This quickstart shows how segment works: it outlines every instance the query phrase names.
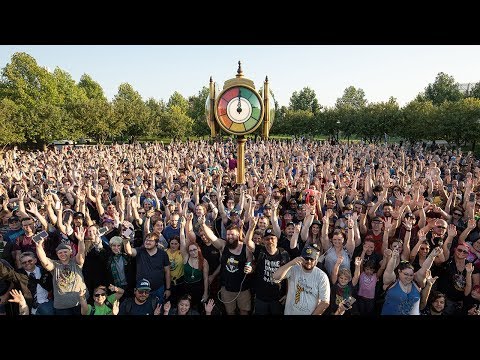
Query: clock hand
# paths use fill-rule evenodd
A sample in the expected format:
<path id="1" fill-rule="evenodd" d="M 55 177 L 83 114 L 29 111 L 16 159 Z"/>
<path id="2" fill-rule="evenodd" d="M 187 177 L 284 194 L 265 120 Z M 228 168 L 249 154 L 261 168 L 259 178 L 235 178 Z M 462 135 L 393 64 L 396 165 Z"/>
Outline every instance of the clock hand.
<path id="1" fill-rule="evenodd" d="M 241 95 L 239 90 L 238 102 L 237 107 L 237 112 L 240 114 L 242 112 L 241 101 Z"/>

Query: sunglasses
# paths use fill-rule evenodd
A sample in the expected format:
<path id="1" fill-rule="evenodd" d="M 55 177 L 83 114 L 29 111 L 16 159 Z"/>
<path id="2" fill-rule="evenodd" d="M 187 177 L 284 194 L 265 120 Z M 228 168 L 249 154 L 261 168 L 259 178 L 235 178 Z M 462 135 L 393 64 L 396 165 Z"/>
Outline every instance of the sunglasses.
<path id="1" fill-rule="evenodd" d="M 457 213 L 452 214 L 458 216 L 463 216 L 463 214 Z"/>
<path id="2" fill-rule="evenodd" d="M 305 261 L 315 261 L 315 259 L 309 258 L 304 258 Z"/>
<path id="3" fill-rule="evenodd" d="M 33 263 L 33 260 L 28 260 L 20 263 L 23 265 L 28 264 L 30 263 Z"/>
<path id="4" fill-rule="evenodd" d="M 470 252 L 467 250 L 457 249 L 457 252 L 460 253 L 468 254 Z"/>
<path id="5" fill-rule="evenodd" d="M 189 252 L 193 252 L 199 250 L 196 248 L 192 249 L 189 249 Z"/>
<path id="6" fill-rule="evenodd" d="M 446 230 L 447 228 L 448 227 L 439 226 L 435 226 L 438 228 Z"/>
<path id="7" fill-rule="evenodd" d="M 94 294 L 95 299 L 96 298 L 102 296 L 106 296 L 106 293 L 96 293 L 98 294 Z"/>
<path id="8" fill-rule="evenodd" d="M 137 292 L 140 294 L 147 294 L 147 295 L 151 292 L 148 290 L 138 290 L 137 288 Z"/>
<path id="9" fill-rule="evenodd" d="M 430 248 L 422 247 L 419 249 L 423 251 L 428 251 L 429 249 Z"/>

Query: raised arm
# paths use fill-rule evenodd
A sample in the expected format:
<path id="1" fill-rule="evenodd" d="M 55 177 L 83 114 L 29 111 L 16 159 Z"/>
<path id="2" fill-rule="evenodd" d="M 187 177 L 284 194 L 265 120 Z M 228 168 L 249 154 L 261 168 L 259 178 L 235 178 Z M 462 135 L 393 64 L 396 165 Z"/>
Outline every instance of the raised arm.
<path id="1" fill-rule="evenodd" d="M 289 269 L 295 265 L 300 265 L 306 260 L 302 257 L 297 257 L 284 265 L 277 269 L 273 275 L 273 278 L 274 282 L 278 283 L 282 281 L 285 277 Z"/>
<path id="2" fill-rule="evenodd" d="M 212 230 L 205 224 L 205 220 L 204 217 L 199 217 L 198 221 L 200 225 L 204 231 L 207 238 L 211 240 L 213 245 L 214 245 L 218 250 L 223 251 L 226 241 L 217 237 L 216 237 Z"/>
<path id="3" fill-rule="evenodd" d="M 75 237 L 77 238 L 78 242 L 78 250 L 76 256 L 76 261 L 79 267 L 82 267 L 84 263 L 85 259 L 85 245 L 84 238 L 85 234 L 83 226 L 80 226 L 77 233 L 75 233 Z"/>
<path id="4" fill-rule="evenodd" d="M 48 271 L 52 271 L 54 268 L 54 266 L 52 262 L 46 255 L 43 245 L 45 239 L 41 238 L 36 245 L 36 250 L 37 256 L 42 266 Z"/>
<path id="5" fill-rule="evenodd" d="M 434 258 L 440 254 L 442 250 L 439 246 L 433 249 L 433 250 L 427 257 L 423 263 L 420 269 L 414 274 L 414 278 L 418 286 L 419 284 L 420 288 L 422 288 L 426 285 L 425 284 L 427 274 L 427 270 L 429 270 L 433 264 Z"/>
<path id="6" fill-rule="evenodd" d="M 389 259 L 384 272 L 383 275 L 384 289 L 387 289 L 389 285 L 390 285 L 396 280 L 396 276 L 394 271 L 395 267 L 395 265 L 399 256 L 399 254 L 398 250 L 392 250 L 392 255 Z"/>

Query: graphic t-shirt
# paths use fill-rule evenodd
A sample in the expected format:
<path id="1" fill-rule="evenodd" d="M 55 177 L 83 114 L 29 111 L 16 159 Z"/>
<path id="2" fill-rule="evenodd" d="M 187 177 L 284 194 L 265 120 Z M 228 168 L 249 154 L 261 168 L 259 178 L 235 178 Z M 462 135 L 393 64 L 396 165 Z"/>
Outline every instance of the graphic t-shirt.
<path id="1" fill-rule="evenodd" d="M 325 272 L 316 267 L 313 268 L 312 272 L 308 273 L 304 271 L 302 266 L 298 265 L 295 265 L 288 270 L 286 277 L 288 280 L 288 291 L 284 315 L 311 315 L 317 306 L 319 301 L 330 302 L 330 286 L 328 277 Z"/>

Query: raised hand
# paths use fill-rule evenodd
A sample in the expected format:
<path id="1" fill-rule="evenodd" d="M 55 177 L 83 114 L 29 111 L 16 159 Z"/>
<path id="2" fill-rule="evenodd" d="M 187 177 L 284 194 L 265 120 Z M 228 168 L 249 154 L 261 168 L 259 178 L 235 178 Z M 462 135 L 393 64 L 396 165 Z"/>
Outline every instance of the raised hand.
<path id="1" fill-rule="evenodd" d="M 362 263 L 362 258 L 360 257 L 356 257 L 355 260 L 355 266 L 360 266 Z"/>
<path id="2" fill-rule="evenodd" d="M 457 234 L 456 226 L 454 224 L 450 224 L 448 227 L 448 236 L 451 237 L 455 237 Z"/>
<path id="3" fill-rule="evenodd" d="M 213 299 L 209 299 L 207 303 L 204 304 L 205 312 L 208 315 L 210 315 L 215 305 L 215 301 Z"/>

